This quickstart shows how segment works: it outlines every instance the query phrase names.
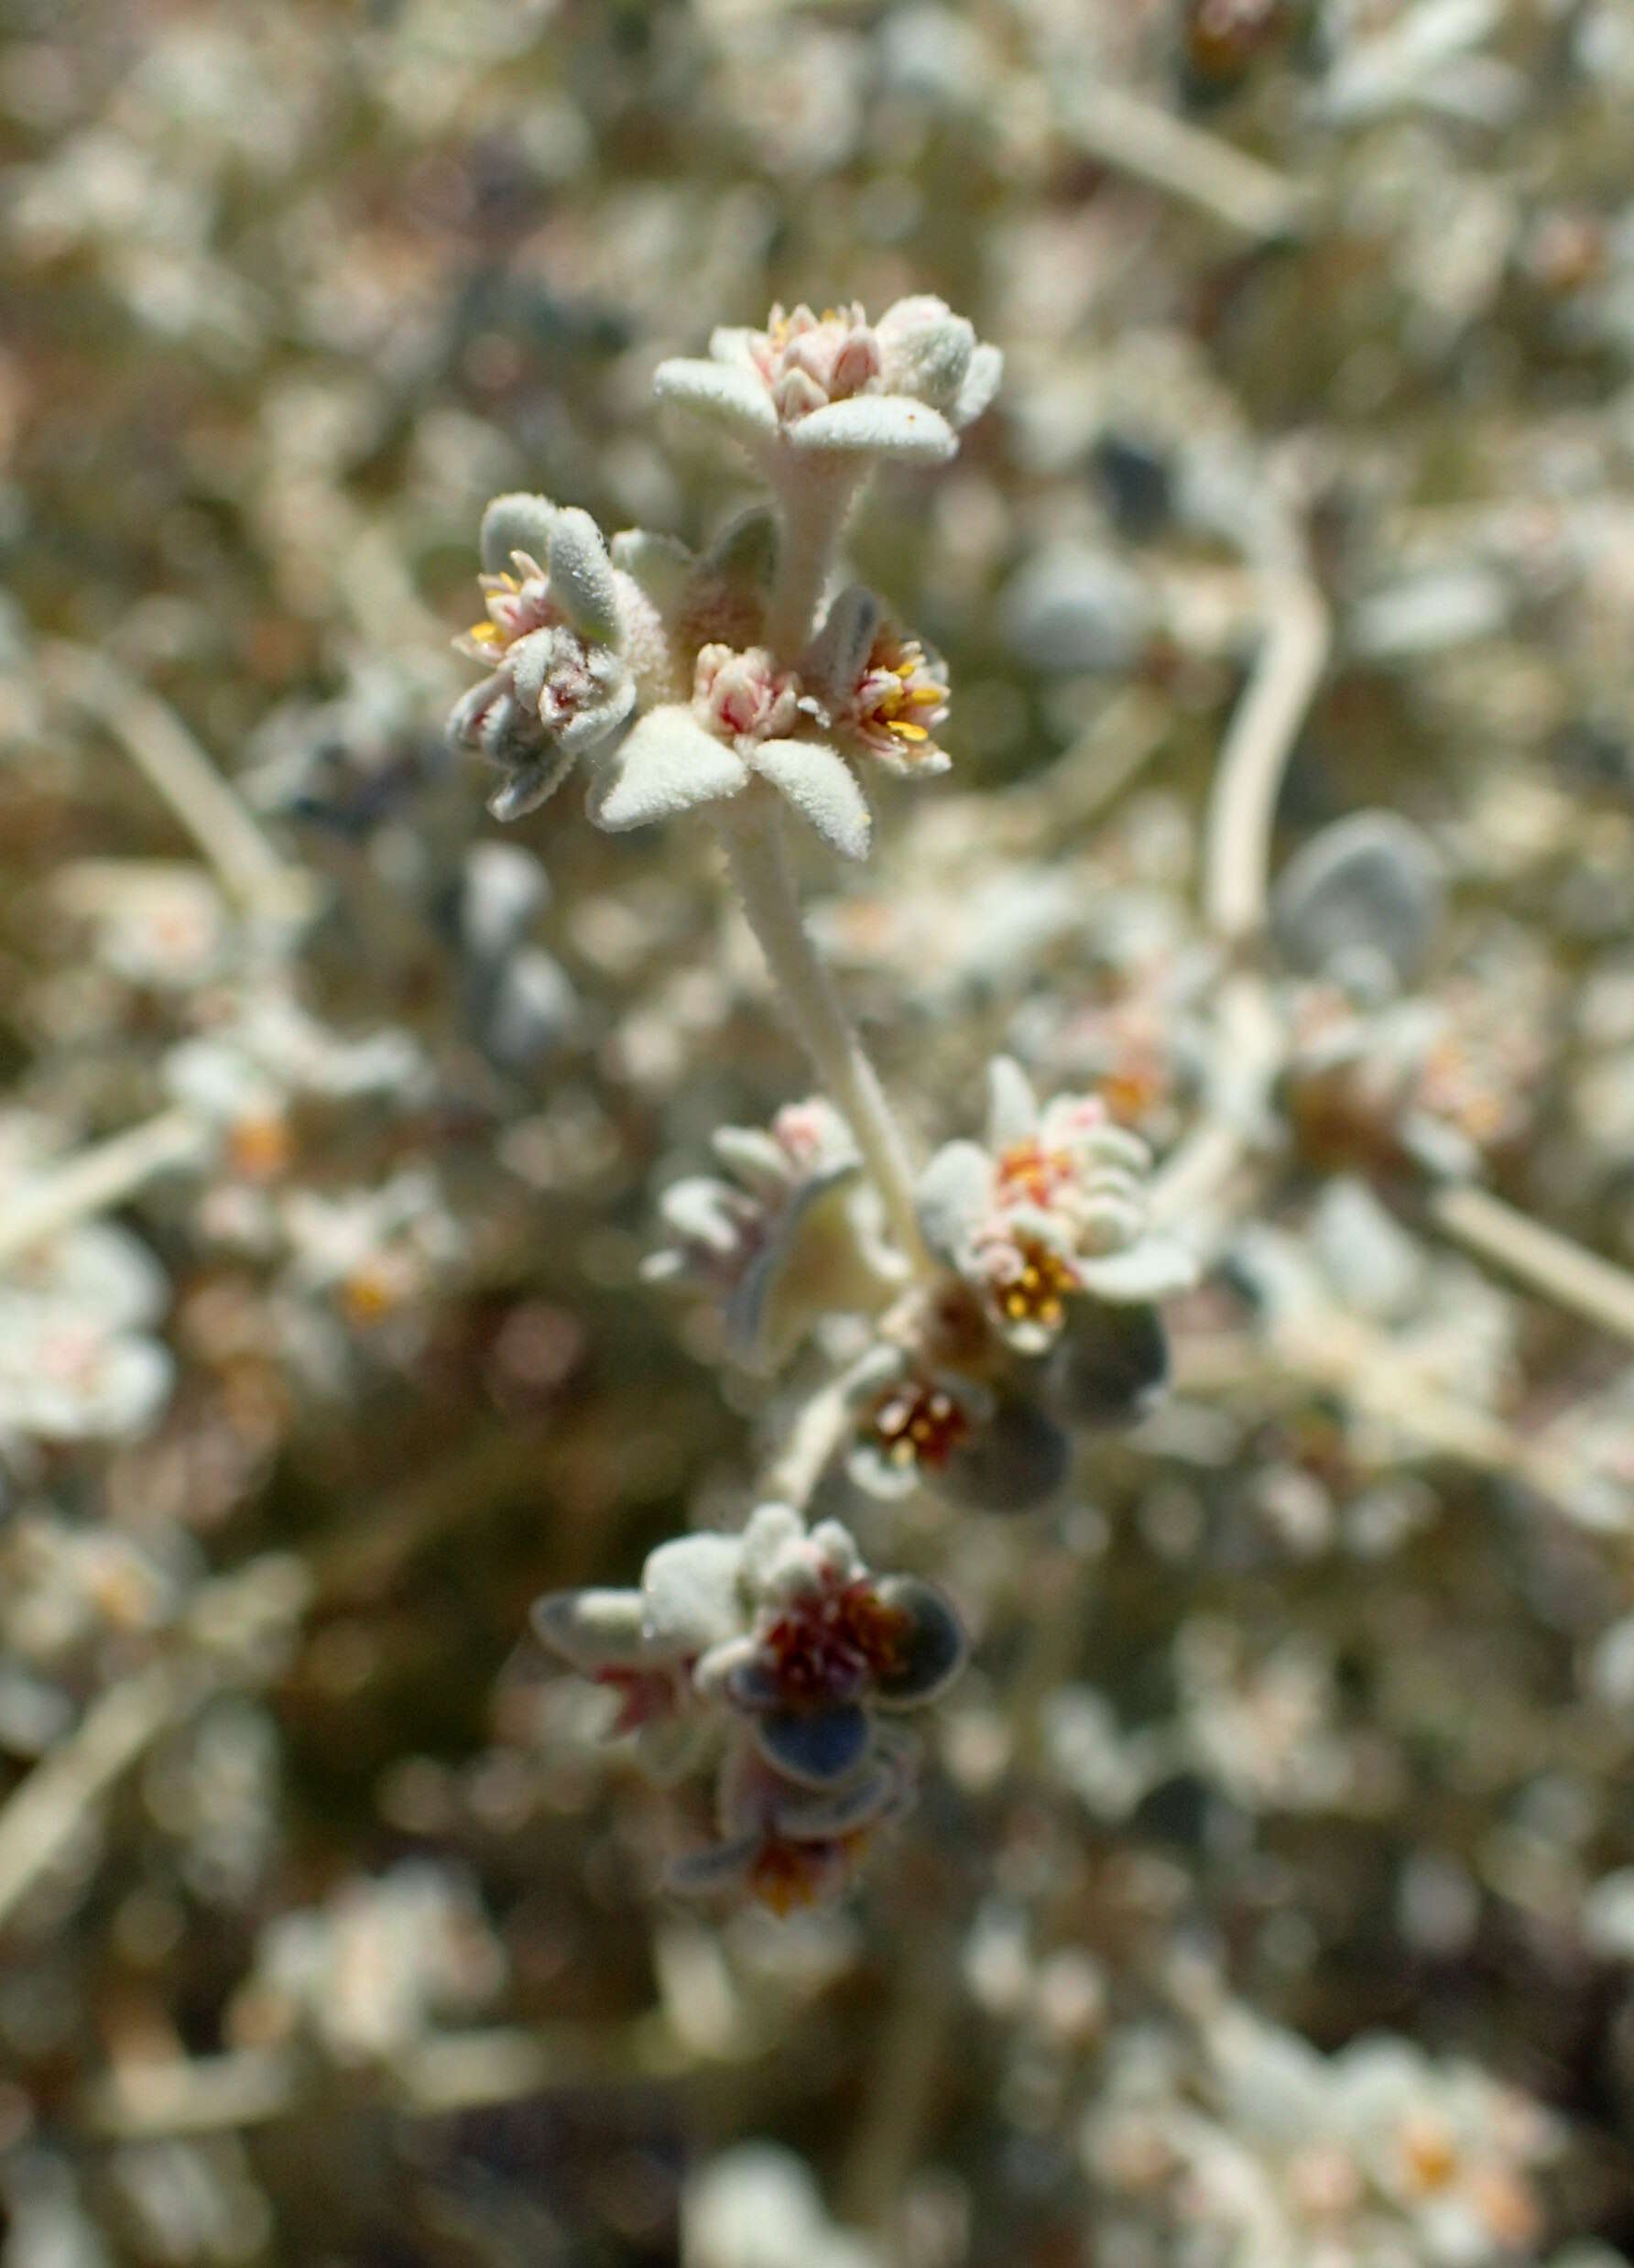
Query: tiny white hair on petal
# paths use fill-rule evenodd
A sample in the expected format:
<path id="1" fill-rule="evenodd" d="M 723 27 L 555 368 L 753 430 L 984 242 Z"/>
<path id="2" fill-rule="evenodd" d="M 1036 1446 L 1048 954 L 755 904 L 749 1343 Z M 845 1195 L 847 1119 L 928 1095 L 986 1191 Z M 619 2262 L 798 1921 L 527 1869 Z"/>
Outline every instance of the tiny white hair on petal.
<path id="1" fill-rule="evenodd" d="M 832 848 L 844 856 L 858 861 L 866 856 L 871 835 L 871 818 L 866 798 L 849 766 L 833 748 L 822 743 L 795 740 L 772 740 L 763 743 L 755 753 L 755 768 L 776 787 Z"/>

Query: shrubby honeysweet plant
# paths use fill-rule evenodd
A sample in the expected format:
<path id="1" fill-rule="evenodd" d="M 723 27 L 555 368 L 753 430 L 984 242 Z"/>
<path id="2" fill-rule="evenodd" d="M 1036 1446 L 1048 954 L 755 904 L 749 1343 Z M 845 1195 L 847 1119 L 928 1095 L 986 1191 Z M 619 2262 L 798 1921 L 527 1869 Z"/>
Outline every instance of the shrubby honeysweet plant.
<path id="1" fill-rule="evenodd" d="M 837 563 L 845 521 L 876 466 L 943 463 L 997 389 L 1000 355 L 939 299 L 913 296 L 869 323 L 862 309 L 773 311 L 764 330 L 716 330 L 707 359 L 666 361 L 655 376 L 659 399 L 708 420 L 744 450 L 771 492 L 701 553 L 637 529 L 605 539 L 584 511 L 519 492 L 491 502 L 480 531 L 485 615 L 461 644 L 487 671 L 453 710 L 450 736 L 503 776 L 489 808 L 511 821 L 550 798 L 582 761 L 592 823 L 612 832 L 706 812 L 719 831 L 734 886 L 823 1091 L 779 1112 L 769 1129 L 722 1128 L 713 1144 L 724 1175 L 683 1178 L 660 1199 L 669 1238 L 648 1272 L 684 1281 L 720 1305 L 728 1356 L 749 1369 L 773 1371 L 839 1315 L 859 1320 L 864 1336 L 838 1387 L 850 1477 L 864 1491 L 893 1498 L 922 1486 L 975 1511 L 1020 1511 L 1051 1499 L 1068 1477 L 1074 1429 L 1127 1422 L 1146 1408 L 1167 1371 L 1160 1302 L 1193 1281 L 1191 1257 L 1148 1225 L 1143 1184 L 1149 1155 L 1094 1096 L 1038 1100 L 1013 1060 L 992 1063 L 985 1142 L 953 1140 L 919 1170 L 804 923 L 783 834 L 786 807 L 843 858 L 868 856 L 876 772 L 930 780 L 951 764 L 936 736 L 950 712 L 948 678 L 934 655 Z M 780 1910 L 843 1885 L 869 1834 L 910 1800 L 914 1748 L 891 1716 L 933 1697 L 956 1673 L 964 1645 L 950 1602 L 913 1576 L 869 1576 L 845 1528 L 774 1503 L 756 1511 L 742 1534 L 682 1537 L 650 1554 L 638 1592 L 572 1592 L 542 1601 L 536 1624 L 547 1645 L 618 1696 L 616 1727 L 660 1772 L 706 1759 L 717 1771 L 718 1843 L 671 1866 L 673 1887 L 700 1892 L 743 1887 Z"/>

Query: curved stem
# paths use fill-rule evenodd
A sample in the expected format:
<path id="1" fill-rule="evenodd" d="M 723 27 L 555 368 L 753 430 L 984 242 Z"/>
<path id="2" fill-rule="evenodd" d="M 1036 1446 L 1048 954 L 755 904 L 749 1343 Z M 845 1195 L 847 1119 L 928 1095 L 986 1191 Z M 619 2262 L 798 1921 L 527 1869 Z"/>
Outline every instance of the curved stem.
<path id="1" fill-rule="evenodd" d="M 1326 608 L 1312 579 L 1298 572 L 1269 576 L 1264 580 L 1264 640 L 1249 684 L 1233 716 L 1220 756 L 1207 820 L 1204 856 L 1204 916 L 1215 934 L 1233 944 L 1251 939 L 1264 923 L 1274 810 L 1290 753 L 1324 667 L 1330 636 Z"/>
<path id="2" fill-rule="evenodd" d="M 915 1270 L 927 1277 L 936 1270 L 920 1232 L 907 1149 L 876 1074 L 847 1017 L 802 919 L 776 798 L 749 791 L 721 809 L 719 822 L 732 881 L 798 1035 L 829 1097 L 844 1117 L 882 1200 L 892 1232 Z"/>

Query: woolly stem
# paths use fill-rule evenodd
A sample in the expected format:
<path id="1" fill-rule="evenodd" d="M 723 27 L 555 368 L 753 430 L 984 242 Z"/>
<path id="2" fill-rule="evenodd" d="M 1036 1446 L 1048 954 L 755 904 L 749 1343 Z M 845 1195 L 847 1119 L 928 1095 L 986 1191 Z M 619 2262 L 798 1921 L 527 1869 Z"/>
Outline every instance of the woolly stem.
<path id="1" fill-rule="evenodd" d="M 731 879 L 797 1033 L 827 1094 L 847 1121 L 866 1169 L 879 1192 L 892 1232 L 916 1271 L 927 1276 L 936 1272 L 918 1226 L 908 1153 L 886 1096 L 802 920 L 776 797 L 751 790 L 721 808 L 719 823 Z"/>
<path id="2" fill-rule="evenodd" d="M 840 536 L 863 474 L 855 465 L 843 463 L 832 466 L 779 465 L 772 472 L 780 507 L 781 525 L 776 574 L 766 614 L 766 642 L 776 658 L 787 665 L 798 660 L 814 633 Z"/>

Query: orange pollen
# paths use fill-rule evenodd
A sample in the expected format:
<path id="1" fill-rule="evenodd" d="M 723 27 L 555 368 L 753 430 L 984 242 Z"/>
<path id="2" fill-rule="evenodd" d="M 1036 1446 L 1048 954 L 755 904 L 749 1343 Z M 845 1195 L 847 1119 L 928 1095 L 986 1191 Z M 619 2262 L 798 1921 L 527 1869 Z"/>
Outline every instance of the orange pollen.
<path id="1" fill-rule="evenodd" d="M 1003 1152 L 997 1162 L 999 1190 L 1008 1197 L 1022 1196 L 1042 1205 L 1049 1205 L 1073 1180 L 1073 1161 L 1066 1151 L 1045 1151 L 1036 1140 L 1029 1139 L 1014 1145 Z"/>
<path id="2" fill-rule="evenodd" d="M 1410 2123 L 1401 2137 L 1402 2153 L 1412 2185 L 1420 2194 L 1432 2195 L 1446 2187 L 1457 2172 L 1458 2157 L 1452 2140 L 1443 2128 L 1431 2121 L 1420 2121 Z"/>
<path id="3" fill-rule="evenodd" d="M 812 1857 L 798 1844 L 769 1838 L 757 1853 L 749 1869 L 748 1881 L 752 1895 L 780 1917 L 813 1903 L 818 1893 L 821 1870 Z"/>
<path id="4" fill-rule="evenodd" d="M 234 1171 L 248 1180 L 269 1180 L 283 1171 L 290 1161 L 292 1147 L 288 1126 L 282 1118 L 271 1115 L 244 1118 L 232 1128 L 227 1152 Z"/>
<path id="5" fill-rule="evenodd" d="M 377 1271 L 365 1269 L 357 1271 L 344 1281 L 341 1293 L 341 1303 L 350 1320 L 361 1325 L 379 1321 L 398 1304 L 396 1292 L 385 1277 Z"/>
<path id="6" fill-rule="evenodd" d="M 875 1410 L 872 1427 L 892 1462 L 903 1467 L 918 1462 L 938 1468 L 969 1434 L 969 1420 L 963 1409 L 943 1390 L 929 1385 L 910 1385 L 893 1391 Z"/>
<path id="7" fill-rule="evenodd" d="M 999 1286 L 999 1303 L 1007 1318 L 1013 1323 L 1036 1322 L 1053 1329 L 1063 1320 L 1065 1296 L 1080 1287 L 1076 1273 L 1060 1255 L 1040 1242 L 1029 1240 L 1017 1246 L 1024 1262 L 1019 1274 Z"/>

